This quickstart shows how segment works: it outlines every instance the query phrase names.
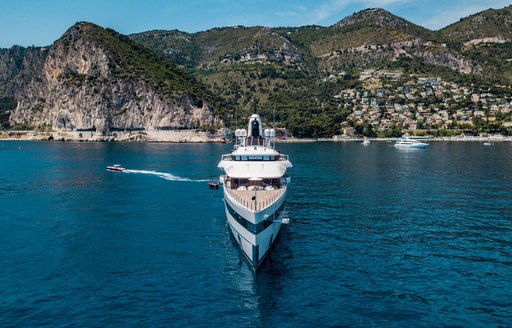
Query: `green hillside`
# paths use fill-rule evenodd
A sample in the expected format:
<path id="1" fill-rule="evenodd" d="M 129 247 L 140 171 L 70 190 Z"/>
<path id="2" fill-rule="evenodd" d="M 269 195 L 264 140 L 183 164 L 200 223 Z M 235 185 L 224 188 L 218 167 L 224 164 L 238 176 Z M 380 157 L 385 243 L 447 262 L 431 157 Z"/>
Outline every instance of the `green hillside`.
<path id="1" fill-rule="evenodd" d="M 497 80 L 512 81 L 508 66 L 511 55 L 510 42 L 490 45 L 476 49 L 468 49 L 462 42 L 470 37 L 499 35 L 508 37 L 511 16 L 509 7 L 502 10 L 490 10 L 474 16 L 486 18 L 476 20 L 487 22 L 483 30 L 471 17 L 440 31 L 431 31 L 381 9 L 367 9 L 354 14 L 329 27 L 313 26 L 272 28 L 258 27 L 240 27 L 218 28 L 193 34 L 176 31 L 152 31 L 129 36 L 134 40 L 151 48 L 175 63 L 186 67 L 209 87 L 210 92 L 220 95 L 228 118 L 234 119 L 234 113 L 237 108 L 240 115 L 249 115 L 255 108 L 266 118 L 276 116 L 279 126 L 288 127 L 295 136 L 329 136 L 340 130 L 336 123 L 342 121 L 350 112 L 351 108 L 335 102 L 333 96 L 344 88 L 361 88 L 362 82 L 358 80 L 360 72 L 368 68 L 397 70 L 407 75 L 438 76 L 449 81 L 465 83 L 489 83 Z M 456 31 L 468 31 L 464 36 Z"/>
<path id="2" fill-rule="evenodd" d="M 491 9 L 468 17 L 439 31 L 431 31 L 381 9 L 368 9 L 353 14 L 328 27 L 314 26 L 269 28 L 260 26 L 250 27 L 241 26 L 218 28 L 196 33 L 156 30 L 126 36 L 90 23 L 79 22 L 52 45 L 53 56 L 60 56 L 71 50 L 73 64 L 63 71 L 65 76 L 62 82 L 79 86 L 87 84 L 92 90 L 99 85 L 108 90 L 109 81 L 142 81 L 170 104 L 177 104 L 184 96 L 198 108 L 205 102 L 214 108 L 214 114 L 233 128 L 236 111 L 240 124 L 254 111 L 258 111 L 267 121 L 275 117 L 277 126 L 288 128 L 295 137 L 327 137 L 339 132 L 342 123 L 358 108 L 369 108 L 369 99 L 361 103 L 362 95 L 380 88 L 379 105 L 374 98 L 372 106 L 381 108 L 383 117 L 386 109 L 395 106 L 396 97 L 383 95 L 382 88 L 396 87 L 387 93 L 396 92 L 399 83 L 414 82 L 420 78 L 437 79 L 472 86 L 510 85 L 512 81 L 512 47 L 511 38 L 512 6 L 497 10 Z M 27 83 L 32 79 L 26 69 L 22 78 L 14 75 L 24 59 L 4 51 L 6 58 L 3 87 L 9 88 Z M 94 69 L 83 75 L 76 73 L 77 62 L 87 47 L 91 47 L 91 52 L 108 56 L 106 72 Z M 418 107 L 423 103 L 415 97 L 427 98 L 427 93 L 434 94 L 433 88 L 426 88 L 417 95 L 407 95 Z M 353 90 L 360 95 L 349 101 L 340 95 L 343 90 Z M 386 71 L 397 78 L 368 76 L 369 72 Z M 452 107 L 451 116 L 456 105 L 430 99 L 426 103 Z M 5 122 L 12 104 L 6 101 L 1 120 Z M 481 109 L 488 102 L 480 102 L 473 110 Z M 42 102 L 31 107 L 42 108 L 48 103 Z M 17 93 L 6 89 L 3 96 Z M 95 62 L 104 63 L 101 58 L 91 57 Z M 465 99 L 467 95 L 457 95 L 456 99 Z M 76 50 L 76 42 L 81 45 L 80 51 Z"/>
<path id="3" fill-rule="evenodd" d="M 477 39 L 488 38 L 493 38 L 508 39 L 509 43 L 512 38 L 512 6 L 509 6 L 502 9 L 489 9 L 465 18 L 461 18 L 460 21 L 450 25 L 440 30 L 443 35 L 452 42 L 462 43 Z"/>
<path id="4" fill-rule="evenodd" d="M 193 68 L 199 60 L 199 50 L 192 37 L 192 35 L 187 33 L 176 30 L 167 31 L 159 30 L 155 30 L 151 31 L 145 32 L 130 35 L 130 38 L 157 52 L 176 65 L 188 68 Z"/>
<path id="5" fill-rule="evenodd" d="M 86 36 L 92 39 L 94 43 L 101 45 L 110 56 L 112 61 L 116 66 L 112 72 L 114 76 L 137 79 L 142 79 L 148 83 L 155 90 L 170 98 L 175 98 L 187 94 L 193 95 L 198 99 L 208 100 L 213 97 L 206 92 L 204 87 L 200 81 L 154 51 L 111 29 L 104 29 L 96 25 L 88 23 L 81 23 L 75 27 L 86 30 Z"/>
<path id="6" fill-rule="evenodd" d="M 331 31 L 322 38 L 318 38 L 317 41 L 312 43 L 310 47 L 315 55 L 319 55 L 338 50 L 343 49 L 368 45 L 381 45 L 390 44 L 398 42 L 409 41 L 419 38 L 426 40 L 435 39 L 435 33 L 396 16 L 382 9 L 367 9 L 347 17 L 331 27 Z"/>
<path id="7" fill-rule="evenodd" d="M 485 79 L 500 82 L 512 82 L 512 65 L 509 63 L 512 58 L 512 5 L 501 9 L 489 9 L 462 19 L 458 22 L 450 25 L 440 30 L 440 34 L 449 42 L 451 47 L 472 60 L 485 65 Z"/>

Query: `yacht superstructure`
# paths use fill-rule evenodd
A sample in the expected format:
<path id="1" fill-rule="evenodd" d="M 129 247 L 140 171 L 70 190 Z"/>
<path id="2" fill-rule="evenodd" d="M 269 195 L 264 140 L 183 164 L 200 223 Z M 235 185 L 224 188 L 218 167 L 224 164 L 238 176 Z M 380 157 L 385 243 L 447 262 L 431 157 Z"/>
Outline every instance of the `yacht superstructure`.
<path id="1" fill-rule="evenodd" d="M 279 153 L 272 144 L 276 132 L 272 129 L 263 129 L 261 119 L 258 114 L 253 114 L 249 120 L 248 130 L 242 129 L 237 129 L 235 134 L 237 141 L 231 153 L 223 155 L 218 167 L 224 170 L 225 174 L 219 178 L 223 186 L 226 216 L 229 228 L 247 261 L 253 269 L 257 270 L 268 254 L 279 234 L 282 224 L 287 222 L 286 214 L 284 210 L 287 188 L 290 178 L 285 175 L 288 168 L 293 167 L 287 156 Z"/>

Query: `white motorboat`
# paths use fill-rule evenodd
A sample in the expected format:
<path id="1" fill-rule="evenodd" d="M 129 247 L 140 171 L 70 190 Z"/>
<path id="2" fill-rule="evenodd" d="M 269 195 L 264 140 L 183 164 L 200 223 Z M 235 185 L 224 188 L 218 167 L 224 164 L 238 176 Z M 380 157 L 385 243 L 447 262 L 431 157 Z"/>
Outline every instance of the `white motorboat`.
<path id="1" fill-rule="evenodd" d="M 118 164 L 113 164 L 115 165 L 108 166 L 106 167 L 108 171 L 121 172 L 125 171 L 126 169 L 122 167 Z"/>
<path id="2" fill-rule="evenodd" d="M 220 177 L 223 188 L 226 215 L 229 228 L 242 253 L 253 270 L 257 270 L 269 253 L 279 234 L 282 224 L 289 222 L 284 209 L 288 185 L 290 178 L 285 175 L 287 169 L 293 167 L 287 155 L 280 154 L 272 145 L 276 132 L 272 129 L 263 130 L 260 116 L 254 113 L 249 120 L 248 130 L 238 128 L 235 133 L 237 140 L 232 153 L 223 155 L 218 167 L 224 170 L 225 174 Z"/>
<path id="3" fill-rule="evenodd" d="M 370 145 L 370 143 L 371 143 L 369 139 L 365 137 L 363 140 L 362 145 Z"/>
<path id="4" fill-rule="evenodd" d="M 394 147 L 399 148 L 425 148 L 429 146 L 429 144 L 428 143 L 424 143 L 416 140 L 413 140 L 407 137 L 406 137 L 398 140 L 394 145 Z"/>

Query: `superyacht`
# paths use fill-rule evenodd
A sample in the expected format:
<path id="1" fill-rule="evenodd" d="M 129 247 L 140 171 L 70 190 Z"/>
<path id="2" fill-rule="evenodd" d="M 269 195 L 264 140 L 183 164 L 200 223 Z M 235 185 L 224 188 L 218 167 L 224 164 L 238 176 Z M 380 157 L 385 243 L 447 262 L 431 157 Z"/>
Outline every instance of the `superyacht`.
<path id="1" fill-rule="evenodd" d="M 286 175 L 286 169 L 293 167 L 287 155 L 281 154 L 276 150 L 272 143 L 275 138 L 275 129 L 263 129 L 260 115 L 254 114 L 249 119 L 248 130 L 242 129 L 237 129 L 235 135 L 237 140 L 231 153 L 223 155 L 218 167 L 224 170 L 225 174 L 220 177 L 220 181 L 223 185 L 223 190 L 227 223 L 232 234 L 241 251 L 253 270 L 257 270 L 269 253 L 279 234 L 282 225 L 289 221 L 284 210 L 288 184 L 291 180 Z"/>

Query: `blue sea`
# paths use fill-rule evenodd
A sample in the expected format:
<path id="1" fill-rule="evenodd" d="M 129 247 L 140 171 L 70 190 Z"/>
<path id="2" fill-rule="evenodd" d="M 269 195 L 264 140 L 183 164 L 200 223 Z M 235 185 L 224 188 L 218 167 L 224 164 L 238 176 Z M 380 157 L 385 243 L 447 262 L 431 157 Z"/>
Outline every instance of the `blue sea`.
<path id="1" fill-rule="evenodd" d="M 512 143 L 504 142 L 485 147 L 479 142 L 432 142 L 428 149 L 412 151 L 395 149 L 385 142 L 374 142 L 367 147 L 355 142 L 337 143 L 277 144 L 282 152 L 290 155 L 292 163 L 288 210 L 291 218 L 271 256 L 258 274 L 251 271 L 230 237 L 226 223 L 221 190 L 209 190 L 206 183 L 221 173 L 216 167 L 221 155 L 230 151 L 230 144 L 75 143 L 4 141 L 0 145 L 0 327 L 510 327 L 512 323 Z M 105 166 L 120 163 L 129 173 L 107 172 Z"/>

